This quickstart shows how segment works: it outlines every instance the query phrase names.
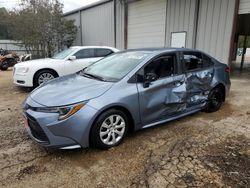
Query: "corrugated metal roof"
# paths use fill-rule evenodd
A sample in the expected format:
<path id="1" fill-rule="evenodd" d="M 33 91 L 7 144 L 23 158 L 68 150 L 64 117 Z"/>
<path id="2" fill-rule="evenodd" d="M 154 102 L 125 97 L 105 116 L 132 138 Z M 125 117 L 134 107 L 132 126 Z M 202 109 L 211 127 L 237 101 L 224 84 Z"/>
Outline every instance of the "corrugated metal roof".
<path id="1" fill-rule="evenodd" d="M 101 5 L 108 2 L 112 1 L 114 0 L 100 0 L 100 1 L 87 5 L 71 11 L 65 13 L 62 15 L 66 16 L 76 13 L 80 11 L 84 10 L 97 6 Z"/>

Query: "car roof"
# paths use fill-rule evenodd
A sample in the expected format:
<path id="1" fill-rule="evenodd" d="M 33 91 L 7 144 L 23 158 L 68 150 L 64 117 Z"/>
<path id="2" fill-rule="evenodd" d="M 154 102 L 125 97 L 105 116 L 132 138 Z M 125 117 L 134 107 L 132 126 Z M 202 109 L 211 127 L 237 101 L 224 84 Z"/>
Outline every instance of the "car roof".
<path id="1" fill-rule="evenodd" d="M 202 53 L 204 53 L 198 50 L 186 48 L 140 48 L 136 49 L 129 49 L 124 51 L 142 51 L 156 53 L 172 52 L 178 52 L 189 51 Z"/>
<path id="2" fill-rule="evenodd" d="M 95 48 L 99 48 L 110 49 L 116 52 L 120 50 L 117 49 L 112 47 L 106 46 L 71 46 L 71 48 L 78 49 L 82 49 Z"/>

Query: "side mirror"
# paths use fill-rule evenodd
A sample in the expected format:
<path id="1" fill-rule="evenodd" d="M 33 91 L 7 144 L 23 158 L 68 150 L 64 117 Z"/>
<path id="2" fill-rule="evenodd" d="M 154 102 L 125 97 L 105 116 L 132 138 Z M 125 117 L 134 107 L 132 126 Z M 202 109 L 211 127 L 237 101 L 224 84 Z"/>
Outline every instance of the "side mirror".
<path id="1" fill-rule="evenodd" d="M 145 88 L 149 87 L 150 83 L 157 80 L 158 78 L 158 76 L 154 73 L 146 73 L 146 75 L 144 77 L 143 87 Z"/>
<path id="2" fill-rule="evenodd" d="M 76 56 L 71 56 L 67 59 L 71 61 L 76 60 Z"/>

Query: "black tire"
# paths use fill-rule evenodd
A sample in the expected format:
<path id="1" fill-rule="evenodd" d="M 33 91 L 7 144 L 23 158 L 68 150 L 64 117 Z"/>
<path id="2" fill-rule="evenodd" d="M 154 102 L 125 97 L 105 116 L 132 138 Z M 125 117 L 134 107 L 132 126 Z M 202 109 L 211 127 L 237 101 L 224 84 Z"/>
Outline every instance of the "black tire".
<path id="1" fill-rule="evenodd" d="M 5 71 L 9 68 L 8 67 L 6 60 L 4 63 L 3 61 L 1 65 L 0 66 L 0 70 Z"/>
<path id="2" fill-rule="evenodd" d="M 38 72 L 37 72 L 34 77 L 34 86 L 35 88 L 39 86 L 40 85 L 39 82 L 39 78 L 42 74 L 47 73 L 51 74 L 51 76 L 52 74 L 54 78 L 58 77 L 57 73 L 56 75 L 54 71 L 48 70 L 42 70 Z"/>
<path id="3" fill-rule="evenodd" d="M 109 110 L 104 112 L 98 117 L 93 126 L 90 133 L 90 144 L 93 148 L 104 149 L 108 149 L 115 146 L 119 145 L 124 139 L 128 131 L 128 125 L 129 121 L 127 116 L 123 111 L 115 109 L 111 109 Z M 124 133 L 122 137 L 119 141 L 114 144 L 107 144 L 102 141 L 100 134 L 102 128 L 102 124 L 111 116 L 115 115 L 113 116 L 117 115 L 122 117 L 125 123 L 125 128 Z M 118 134 L 115 135 L 119 136 Z"/>
<path id="4" fill-rule="evenodd" d="M 213 89 L 212 89 L 209 94 L 208 97 L 208 102 L 205 109 L 204 108 L 204 112 L 210 113 L 218 111 L 223 103 L 223 91 L 219 88 L 218 87 Z"/>
<path id="5" fill-rule="evenodd" d="M 0 70 L 5 71 L 9 68 L 7 67 L 0 67 Z"/>

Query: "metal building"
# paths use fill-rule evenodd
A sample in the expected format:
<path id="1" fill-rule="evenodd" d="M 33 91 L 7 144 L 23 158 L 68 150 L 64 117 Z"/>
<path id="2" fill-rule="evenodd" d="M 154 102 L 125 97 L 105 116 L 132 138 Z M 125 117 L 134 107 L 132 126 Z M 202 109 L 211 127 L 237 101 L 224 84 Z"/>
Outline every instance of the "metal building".
<path id="1" fill-rule="evenodd" d="M 69 12 L 64 15 L 68 19 L 74 19 L 78 29 L 78 33 L 75 45 L 109 45 L 120 49 L 150 47 L 183 47 L 199 49 L 208 53 L 224 63 L 230 63 L 235 56 L 237 45 L 238 36 L 243 30 L 250 34 L 250 30 L 245 27 L 240 18 L 242 14 L 246 15 L 250 14 L 250 0 L 103 0 L 94 4 Z"/>

